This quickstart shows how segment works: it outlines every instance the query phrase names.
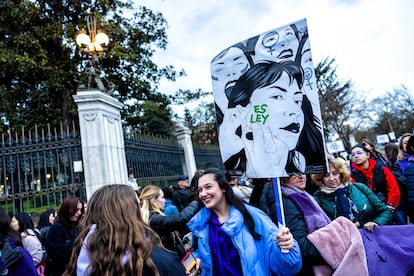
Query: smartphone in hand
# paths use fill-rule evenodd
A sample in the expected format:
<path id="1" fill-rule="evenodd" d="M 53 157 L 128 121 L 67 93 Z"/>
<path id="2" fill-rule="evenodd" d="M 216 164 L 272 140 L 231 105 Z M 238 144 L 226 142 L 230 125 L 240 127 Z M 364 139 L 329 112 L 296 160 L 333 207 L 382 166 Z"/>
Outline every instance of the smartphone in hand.
<path id="1" fill-rule="evenodd" d="M 191 273 L 192 272 L 196 269 L 196 259 L 190 250 L 183 258 L 181 261 L 182 266 L 183 265 L 187 272 Z"/>

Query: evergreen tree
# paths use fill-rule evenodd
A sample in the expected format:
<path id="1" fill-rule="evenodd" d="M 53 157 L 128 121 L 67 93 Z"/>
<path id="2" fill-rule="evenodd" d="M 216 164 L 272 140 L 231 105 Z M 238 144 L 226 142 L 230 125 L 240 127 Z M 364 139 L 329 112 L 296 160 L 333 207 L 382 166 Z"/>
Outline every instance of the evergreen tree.
<path id="1" fill-rule="evenodd" d="M 115 95 L 125 106 L 122 113 L 124 123 L 138 129 L 142 128 L 143 121 L 138 119 L 147 113 L 145 101 L 155 101 L 159 106 L 166 107 L 169 103 L 168 97 L 159 97 L 155 91 L 161 78 L 172 80 L 184 73 L 178 72 L 171 66 L 160 68 L 151 60 L 156 49 L 165 49 L 167 45 L 166 27 L 167 23 L 161 13 L 155 13 L 144 7 L 135 7 L 132 1 L 109 0 L 99 1 L 82 1 L 78 0 L 66 1 L 43 0 L 37 1 L 19 0 L 21 1 L 3 0 L 0 4 L 0 58 L 1 62 L 0 73 L 0 92 L 2 96 L 0 107 L 1 127 L 4 131 L 8 129 L 14 130 L 29 126 L 47 124 L 57 127 L 62 120 L 65 127 L 76 120 L 77 109 L 71 96 L 76 93 L 79 84 L 87 82 L 86 68 L 88 64 L 88 56 L 77 49 L 74 39 L 81 28 L 86 29 L 86 16 L 93 14 L 97 17 L 97 27 L 109 34 L 110 42 L 108 48 L 100 58 L 100 65 L 105 75 L 106 80 L 115 84 Z M 156 129 L 170 128 L 171 110 L 165 108 L 155 115 L 161 121 L 166 122 L 165 126 Z M 151 108 L 151 115 L 156 112 Z"/>
<path id="2" fill-rule="evenodd" d="M 316 80 L 318 89 L 321 112 L 324 128 L 325 137 L 328 142 L 330 140 L 328 136 L 332 136 L 336 133 L 343 139 L 345 148 L 349 151 L 350 147 L 349 135 L 352 131 L 348 123 L 355 115 L 359 113 L 359 104 L 356 99 L 354 90 L 352 90 L 352 84 L 350 80 L 343 82 L 339 80 L 336 72 L 335 59 L 331 59 L 328 57 L 320 62 L 315 69 Z"/>

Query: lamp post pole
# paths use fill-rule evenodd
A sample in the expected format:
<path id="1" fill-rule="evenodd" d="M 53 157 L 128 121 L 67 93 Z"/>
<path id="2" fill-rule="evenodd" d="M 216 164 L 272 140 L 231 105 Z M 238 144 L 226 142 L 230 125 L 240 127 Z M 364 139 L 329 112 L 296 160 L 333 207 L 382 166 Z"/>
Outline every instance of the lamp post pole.
<path id="1" fill-rule="evenodd" d="M 82 29 L 76 38 L 76 41 L 82 51 L 89 55 L 89 62 L 90 67 L 87 71 L 89 75 L 88 87 L 79 87 L 76 95 L 73 96 L 75 101 L 78 106 L 78 112 L 82 146 L 82 157 L 85 179 L 86 193 L 88 200 L 94 191 L 105 185 L 114 184 L 128 184 L 128 180 L 123 133 L 120 114 L 123 104 L 115 98 L 111 96 L 114 85 L 100 77 L 100 71 L 98 67 L 99 56 L 105 49 L 109 42 L 108 36 L 104 33 L 96 29 L 96 20 L 94 16 L 87 16 L 87 23 L 89 35 Z"/>

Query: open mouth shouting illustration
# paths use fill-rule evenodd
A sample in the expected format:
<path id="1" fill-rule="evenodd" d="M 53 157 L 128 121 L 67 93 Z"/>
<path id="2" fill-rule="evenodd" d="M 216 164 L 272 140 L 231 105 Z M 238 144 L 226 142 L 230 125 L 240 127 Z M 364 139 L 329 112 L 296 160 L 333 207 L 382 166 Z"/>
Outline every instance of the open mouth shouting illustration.
<path id="1" fill-rule="evenodd" d="M 278 56 L 279 59 L 285 59 L 293 57 L 293 50 L 289 49 L 288 49 L 281 51 L 281 52 Z"/>
<path id="2" fill-rule="evenodd" d="M 235 86 L 237 80 L 232 80 L 228 82 L 227 82 L 225 86 L 225 90 L 229 88 L 233 88 L 231 87 Z"/>
<path id="3" fill-rule="evenodd" d="M 228 99 L 229 97 L 230 99 L 230 96 L 232 92 L 232 90 L 236 83 L 236 80 L 232 80 L 234 81 L 230 81 L 226 83 L 225 89 L 225 93 Z"/>

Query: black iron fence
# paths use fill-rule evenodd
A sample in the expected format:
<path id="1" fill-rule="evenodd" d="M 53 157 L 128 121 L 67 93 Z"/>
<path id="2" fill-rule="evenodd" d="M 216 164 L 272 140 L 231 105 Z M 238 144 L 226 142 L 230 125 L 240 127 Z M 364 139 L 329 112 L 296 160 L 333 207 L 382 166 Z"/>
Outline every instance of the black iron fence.
<path id="1" fill-rule="evenodd" d="M 144 135 L 136 134 L 125 137 L 125 146 L 126 160 L 129 173 L 133 173 L 138 183 L 138 185 L 142 187 L 151 184 L 162 186 L 172 185 L 176 183 L 177 176 L 183 174 L 183 168 L 185 164 L 184 151 L 175 138 L 166 138 L 149 135 Z"/>
<path id="2" fill-rule="evenodd" d="M 200 145 L 196 146 L 193 146 L 197 169 L 206 169 L 210 167 L 215 167 L 219 168 L 224 169 L 224 165 L 222 162 L 218 146 Z"/>
<path id="3" fill-rule="evenodd" d="M 60 129 L 59 131 L 50 128 L 46 131 L 36 129 L 28 131 L 23 131 L 19 134 L 3 134 L 1 138 L 0 159 L 0 203 L 2 208 L 11 213 L 22 212 L 30 212 L 50 208 L 56 208 L 67 195 L 74 194 L 84 200 L 86 197 L 83 177 L 83 173 L 75 168 L 76 164 L 82 160 L 79 132 Z"/>
<path id="4" fill-rule="evenodd" d="M 10 213 L 40 211 L 50 208 L 57 208 L 67 195 L 76 195 L 82 200 L 86 200 L 86 192 L 82 167 L 82 155 L 80 134 L 75 130 L 52 129 L 42 130 L 35 129 L 27 131 L 23 130 L 19 133 L 2 135 L 0 154 L 0 206 Z M 125 139 L 125 149 L 127 166 L 130 173 L 134 174 L 140 187 L 150 184 L 161 186 L 176 185 L 176 180 L 179 175 L 183 175 L 185 164 L 184 151 L 175 138 L 166 138 L 149 135 L 128 135 Z M 198 170 L 214 166 L 223 168 L 218 148 L 213 146 L 194 146 L 194 153 Z"/>
<path id="5" fill-rule="evenodd" d="M 129 172 L 134 174 L 139 186 L 143 187 L 149 184 L 157 185 L 162 187 L 167 186 L 176 185 L 178 176 L 185 174 L 184 169 L 185 165 L 184 150 L 175 138 L 167 138 L 150 135 L 144 135 L 136 134 L 125 137 L 125 146 L 127 165 Z M 205 169 L 209 167 L 216 167 L 223 168 L 219 150 L 217 146 L 193 146 L 197 169 Z M 189 175 L 190 179 L 193 176 Z"/>

